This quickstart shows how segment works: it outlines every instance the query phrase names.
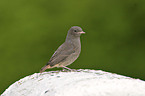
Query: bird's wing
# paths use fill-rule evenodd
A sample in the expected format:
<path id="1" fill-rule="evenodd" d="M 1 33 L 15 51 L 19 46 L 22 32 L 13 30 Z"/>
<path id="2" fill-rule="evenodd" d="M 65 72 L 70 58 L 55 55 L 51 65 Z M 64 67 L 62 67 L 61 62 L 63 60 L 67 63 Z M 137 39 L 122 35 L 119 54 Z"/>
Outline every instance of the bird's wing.
<path id="1" fill-rule="evenodd" d="M 75 52 L 75 49 L 73 45 L 69 43 L 70 44 L 66 44 L 66 42 L 62 44 L 55 52 L 50 59 L 48 63 L 51 65 L 49 66 L 53 66 L 60 63 L 61 62 L 65 61 L 67 57 Z"/>

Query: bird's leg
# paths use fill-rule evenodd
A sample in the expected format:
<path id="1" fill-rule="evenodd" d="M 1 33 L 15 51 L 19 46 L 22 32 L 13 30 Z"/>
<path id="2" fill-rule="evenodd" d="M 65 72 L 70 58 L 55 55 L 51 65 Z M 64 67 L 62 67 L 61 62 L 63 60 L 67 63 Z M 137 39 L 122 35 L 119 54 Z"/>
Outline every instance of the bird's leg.
<path id="1" fill-rule="evenodd" d="M 65 66 L 61 66 L 63 67 L 63 71 L 65 70 L 64 67 L 65 68 L 72 72 L 76 72 L 76 70 L 75 69 L 71 69 Z"/>
<path id="2" fill-rule="evenodd" d="M 64 67 L 62 71 L 66 71 L 66 69 Z"/>
<path id="3" fill-rule="evenodd" d="M 73 70 L 65 66 L 62 66 L 64 71 L 64 68 L 69 69 L 67 70 L 73 71 Z"/>

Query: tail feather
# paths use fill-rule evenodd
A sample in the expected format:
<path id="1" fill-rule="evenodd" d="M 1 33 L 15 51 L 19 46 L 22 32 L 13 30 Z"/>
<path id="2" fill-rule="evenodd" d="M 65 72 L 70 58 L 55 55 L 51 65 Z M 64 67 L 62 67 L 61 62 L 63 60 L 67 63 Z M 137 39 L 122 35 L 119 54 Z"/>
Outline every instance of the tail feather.
<path id="1" fill-rule="evenodd" d="M 46 66 L 45 64 L 45 66 L 41 68 L 40 73 L 41 73 L 47 69 L 52 67 L 51 66 L 47 64 Z"/>

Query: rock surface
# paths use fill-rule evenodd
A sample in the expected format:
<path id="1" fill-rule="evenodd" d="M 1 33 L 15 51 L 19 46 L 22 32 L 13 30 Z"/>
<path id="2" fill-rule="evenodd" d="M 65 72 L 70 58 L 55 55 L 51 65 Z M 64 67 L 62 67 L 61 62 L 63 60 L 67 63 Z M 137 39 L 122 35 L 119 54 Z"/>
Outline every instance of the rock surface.
<path id="1" fill-rule="evenodd" d="M 39 73 L 34 73 L 33 75 L 27 76 L 24 78 L 17 81 L 13 84 L 7 89 L 5 91 L 1 96 L 145 96 L 145 81 L 139 80 L 140 79 L 135 79 L 128 77 L 115 74 L 106 72 L 99 70 L 79 69 L 81 70 L 77 70 L 77 72 L 70 72 L 54 71 Z"/>

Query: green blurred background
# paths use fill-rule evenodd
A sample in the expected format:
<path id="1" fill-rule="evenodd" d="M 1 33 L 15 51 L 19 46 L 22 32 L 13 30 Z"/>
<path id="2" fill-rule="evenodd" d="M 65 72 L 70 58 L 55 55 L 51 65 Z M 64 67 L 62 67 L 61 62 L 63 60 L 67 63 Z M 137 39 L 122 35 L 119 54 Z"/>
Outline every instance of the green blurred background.
<path id="1" fill-rule="evenodd" d="M 42 66 L 44 66 L 55 51 L 64 41 L 68 30 L 72 26 L 76 25 L 82 27 L 86 34 L 81 36 L 82 46 L 82 51 L 80 57 L 72 65 L 68 66 L 69 68 L 80 69 L 84 68 L 91 69 L 102 70 L 136 78 L 141 78 L 139 79 L 145 80 L 145 0 L 1 0 L 0 3 L 0 94 L 10 85 L 16 81 L 24 77 L 32 74 L 38 72 Z M 54 71 L 59 69 L 55 68 Z"/>

